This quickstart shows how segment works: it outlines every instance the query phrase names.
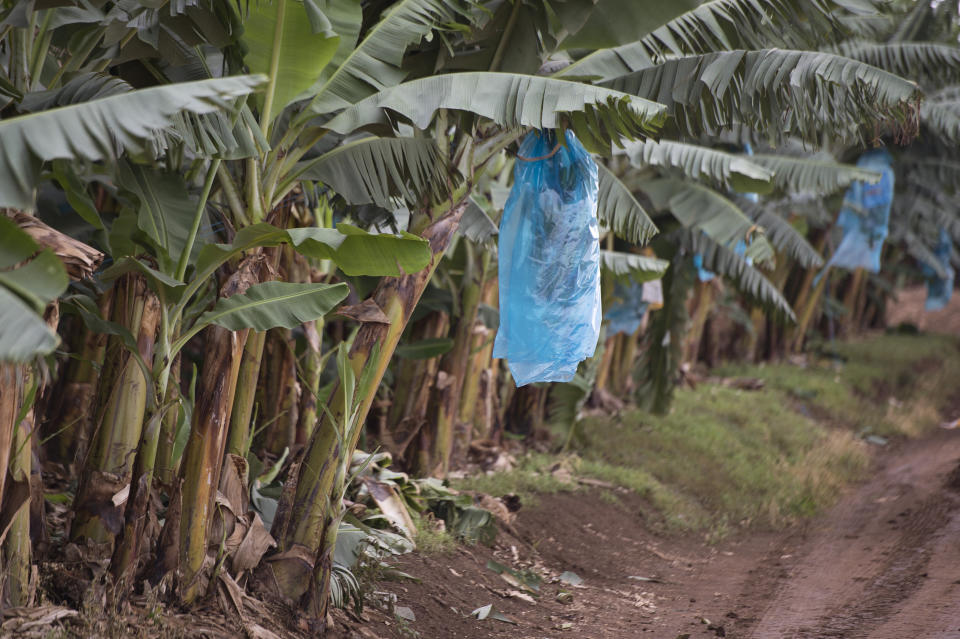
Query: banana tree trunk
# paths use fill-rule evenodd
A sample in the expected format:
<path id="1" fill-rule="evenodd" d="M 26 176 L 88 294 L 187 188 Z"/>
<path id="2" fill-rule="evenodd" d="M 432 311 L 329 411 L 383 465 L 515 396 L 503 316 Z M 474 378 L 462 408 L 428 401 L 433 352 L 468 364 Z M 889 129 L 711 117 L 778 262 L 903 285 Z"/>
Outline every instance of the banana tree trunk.
<path id="1" fill-rule="evenodd" d="M 613 392 L 621 397 L 626 397 L 632 392 L 633 380 L 633 370 L 635 363 L 638 344 L 642 329 L 639 329 L 631 334 L 622 336 L 621 347 L 621 356 L 612 383 Z"/>
<path id="2" fill-rule="evenodd" d="M 296 377 L 296 363 L 291 342 L 291 333 L 289 329 L 271 329 L 267 334 L 260 374 L 259 387 L 263 389 L 262 401 L 258 402 L 259 408 L 257 423 L 262 435 L 256 440 L 257 446 L 274 455 L 280 455 L 284 449 L 293 443 L 295 430 L 298 393 L 299 386 Z"/>
<path id="3" fill-rule="evenodd" d="M 478 317 L 474 322 L 471 332 L 470 360 L 465 373 L 463 388 L 461 394 L 458 413 L 458 419 L 462 424 L 469 425 L 474 432 L 475 419 L 483 374 L 491 367 L 491 357 L 493 345 L 493 333 Z M 490 305 L 497 304 L 493 298 L 497 293 L 497 279 L 491 276 L 484 270 L 484 279 L 481 284 L 481 302 Z"/>
<path id="4" fill-rule="evenodd" d="M 458 410 L 470 357 L 474 325 L 478 312 L 480 296 L 480 286 L 475 282 L 468 285 L 464 291 L 462 306 L 463 313 L 457 322 L 452 349 L 442 358 L 433 394 L 434 404 L 428 424 L 435 428 L 436 433 L 430 452 L 430 465 L 435 471 L 432 475 L 442 477 L 450 470 L 451 459 L 456 451 L 458 457 L 465 457 L 470 441 L 471 425 L 461 423 L 458 419 Z"/>
<path id="5" fill-rule="evenodd" d="M 5 597 L 11 606 L 27 606 L 29 601 L 32 548 L 30 533 L 30 510 L 31 494 L 30 481 L 32 450 L 31 445 L 33 425 L 33 412 L 32 407 L 23 419 L 16 423 L 16 419 L 22 411 L 23 394 L 33 382 L 31 369 L 25 365 L 15 368 L 14 375 L 18 378 L 8 388 L 14 390 L 11 398 L 15 407 L 14 424 L 11 441 L 9 462 L 6 470 L 9 474 L 9 487 L 20 487 L 18 499 L 9 499 L 0 510 L 0 522 L 4 522 L 0 534 L 3 538 L 2 557 Z"/>
<path id="6" fill-rule="evenodd" d="M 300 446 L 305 445 L 311 436 L 317 421 L 318 411 L 317 399 L 322 371 L 321 364 L 322 359 L 320 333 L 318 329 L 318 322 L 322 328 L 322 318 L 319 322 L 313 321 L 304 324 L 304 330 L 307 335 L 307 342 L 303 366 L 303 390 L 300 395 L 295 441 L 296 445 Z"/>
<path id="7" fill-rule="evenodd" d="M 855 317 L 857 310 L 857 302 L 859 298 L 861 289 L 865 281 L 865 269 L 861 268 L 857 268 L 852 275 L 847 289 L 844 296 L 843 305 L 847 312 L 843 319 L 841 326 L 841 330 L 844 335 L 848 335 L 856 331 Z"/>
<path id="8" fill-rule="evenodd" d="M 695 365 L 699 354 L 700 345 L 706 321 L 714 305 L 714 289 L 716 285 L 712 282 L 698 282 L 695 306 L 691 327 L 685 342 L 685 348 L 684 361 Z"/>
<path id="9" fill-rule="evenodd" d="M 85 539 L 100 543 L 112 541 L 122 527 L 122 511 L 113 501 L 115 495 L 129 483 L 133 462 L 133 454 L 139 444 L 151 382 L 147 379 L 134 358 L 117 339 L 111 339 L 107 355 L 108 361 L 101 383 L 101 404 L 89 453 L 83 463 L 74 504 L 75 518 L 71 527 L 71 539 L 75 542 Z M 115 283 L 114 320 L 126 326 L 136 335 L 138 352 L 145 362 L 152 362 L 155 337 L 161 311 L 158 297 L 148 290 L 142 276 L 130 274 Z"/>
<path id="10" fill-rule="evenodd" d="M 233 332 L 217 326 L 206 329 L 202 370 L 198 382 L 190 435 L 185 449 L 180 475 L 181 510 L 179 519 L 178 588 L 181 601 L 186 604 L 192 603 L 206 592 L 206 575 L 203 569 L 208 547 L 208 533 L 213 514 L 214 502 L 220 479 L 242 356 L 249 330 Z M 243 293 L 251 286 L 261 281 L 264 265 L 258 253 L 247 258 L 222 287 L 220 295 L 224 298 Z"/>
<path id="11" fill-rule="evenodd" d="M 810 323 L 828 282 L 830 274 L 829 272 L 824 272 L 802 310 L 797 325 L 795 334 L 791 344 L 791 352 L 799 352 L 802 350 Z"/>
<path id="12" fill-rule="evenodd" d="M 10 364 L 0 364 L 0 513 L 4 512 L 7 502 L 4 491 L 7 490 L 7 473 L 11 456 L 22 394 L 22 367 Z M 0 536 L 4 532 L 0 527 Z"/>
<path id="13" fill-rule="evenodd" d="M 248 447 L 260 371 L 264 354 L 267 331 L 250 332 L 246 342 L 240 367 L 229 429 L 228 452 L 240 456 L 244 456 Z"/>
<path id="14" fill-rule="evenodd" d="M 422 459 L 418 449 L 410 451 L 411 443 L 419 440 L 427 421 L 428 410 L 440 363 L 440 356 L 427 358 L 402 360 L 398 367 L 398 377 L 393 396 L 394 400 L 387 417 L 387 426 L 378 433 L 378 441 L 398 460 L 402 460 L 406 469 L 415 472 L 421 467 Z M 412 339 L 416 341 L 443 337 L 449 333 L 449 314 L 435 310 L 411 327 Z"/>
<path id="15" fill-rule="evenodd" d="M 325 417 L 313 434 L 296 473 L 292 473 L 279 505 L 272 532 L 278 543 L 278 552 L 268 559 L 263 580 L 292 604 L 297 604 L 310 591 L 302 605 L 313 612 L 322 624 L 325 617 L 329 598 L 330 563 L 326 560 L 336 541 L 335 517 L 340 506 L 339 496 L 334 493 L 336 474 L 341 460 L 354 451 L 361 429 L 356 429 L 355 436 L 341 448 L 329 415 Z M 412 226 L 424 225 L 421 236 L 429 241 L 432 257 L 430 264 L 419 273 L 381 279 L 371 298 L 383 312 L 390 323 L 364 323 L 358 331 L 350 352 L 350 363 L 358 377 L 369 365 L 373 376 L 370 392 L 359 401 L 358 412 L 360 421 L 365 419 L 374 400 L 377 388 L 409 319 L 458 226 L 466 205 L 461 201 L 434 218 L 422 213 Z M 343 393 L 333 392 L 329 412 L 338 421 L 345 411 Z"/>
<path id="16" fill-rule="evenodd" d="M 77 451 L 86 451 L 89 445 L 91 415 L 98 387 L 99 373 L 103 363 L 107 340 L 107 334 L 84 329 L 85 333 L 79 357 L 72 359 L 67 367 L 66 380 L 56 397 L 46 420 L 59 431 L 52 434 L 54 440 L 49 450 L 55 458 L 66 464 L 74 463 Z M 109 315 L 109 304 L 107 304 L 104 316 Z M 109 289 L 103 296 L 107 298 L 111 297 Z M 101 313 L 105 309 L 101 303 Z"/>

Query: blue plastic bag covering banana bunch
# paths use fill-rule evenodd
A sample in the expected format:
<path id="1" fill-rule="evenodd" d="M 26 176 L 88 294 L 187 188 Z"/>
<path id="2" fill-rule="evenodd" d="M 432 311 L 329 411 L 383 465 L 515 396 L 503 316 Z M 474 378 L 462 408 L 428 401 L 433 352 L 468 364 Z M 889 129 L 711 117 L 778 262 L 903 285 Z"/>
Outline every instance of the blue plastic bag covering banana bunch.
<path id="1" fill-rule="evenodd" d="M 648 309 L 656 310 L 663 307 L 662 286 L 660 280 L 638 283 L 631 278 L 627 283 L 617 280 L 614 284 L 613 299 L 604 314 L 604 319 L 608 321 L 607 338 L 620 333 L 632 335 L 641 327 L 643 318 Z"/>
<path id="2" fill-rule="evenodd" d="M 631 280 L 628 285 L 618 280 L 614 284 L 614 289 L 611 304 L 604 313 L 604 317 L 608 322 L 607 338 L 620 333 L 631 335 L 637 331 L 641 325 L 643 317 L 648 308 L 648 304 L 643 300 L 643 289 L 642 285 Z"/>
<path id="3" fill-rule="evenodd" d="M 937 311 L 946 307 L 952 296 L 955 272 L 951 265 L 952 241 L 948 232 L 941 228 L 938 243 L 934 253 L 941 269 L 946 273 L 946 277 L 940 277 L 935 269 L 926 264 L 922 264 L 922 270 L 927 282 L 927 296 L 925 304 L 925 311 Z"/>
<path id="4" fill-rule="evenodd" d="M 573 380 L 579 362 L 594 355 L 601 324 L 599 229 L 596 213 L 598 193 L 598 169 L 593 159 L 570 131 L 565 132 L 565 144 L 558 144 L 558 133 L 549 130 L 530 132 L 521 143 L 514 173 L 514 184 L 505 206 L 499 234 L 499 276 L 500 322 L 492 356 L 506 359 L 517 386 L 540 382 Z"/>
<path id="5" fill-rule="evenodd" d="M 894 192 L 894 175 L 891 155 L 884 149 L 875 149 L 862 154 L 857 163 L 858 167 L 883 174 L 880 182 L 873 184 L 855 180 L 848 188 L 837 223 L 843 232 L 842 240 L 826 266 L 850 269 L 862 268 L 875 273 L 879 271 L 882 247 L 888 232 L 889 216 Z"/>

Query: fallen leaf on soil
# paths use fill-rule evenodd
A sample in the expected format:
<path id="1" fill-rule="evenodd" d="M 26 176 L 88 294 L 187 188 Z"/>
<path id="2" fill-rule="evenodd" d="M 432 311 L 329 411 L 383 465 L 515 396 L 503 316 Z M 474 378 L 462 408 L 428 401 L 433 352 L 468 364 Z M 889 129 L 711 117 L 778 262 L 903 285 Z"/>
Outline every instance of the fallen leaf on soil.
<path id="1" fill-rule="evenodd" d="M 663 583 L 663 581 L 658 578 L 653 577 L 635 576 L 628 576 L 628 579 L 644 582 L 657 583 Z"/>
<path id="2" fill-rule="evenodd" d="M 533 594 L 539 593 L 539 577 L 529 571 L 519 572 L 508 567 L 493 560 L 488 560 L 486 567 L 491 570 L 500 575 L 507 583 L 515 588 L 525 590 Z"/>
<path id="3" fill-rule="evenodd" d="M 394 608 L 394 614 L 398 617 L 410 621 L 415 621 L 416 617 L 414 613 L 411 608 L 403 606 L 398 606 Z"/>
<path id="4" fill-rule="evenodd" d="M 362 479 L 372 498 L 385 517 L 409 539 L 413 539 L 416 528 L 405 505 L 392 487 L 388 484 L 367 477 Z"/>
<path id="5" fill-rule="evenodd" d="M 484 620 L 489 618 L 516 625 L 518 622 L 510 618 L 493 608 L 492 603 L 474 610 L 471 615 L 476 616 L 478 620 Z"/>
<path id="6" fill-rule="evenodd" d="M 520 599 L 527 602 L 531 604 L 536 604 L 536 600 L 534 598 L 527 594 L 517 590 L 510 590 L 505 593 L 507 597 Z"/>
<path id="7" fill-rule="evenodd" d="M 583 583 L 583 579 L 573 572 L 569 571 L 566 571 L 559 576 L 559 581 L 568 584 L 572 586 L 578 586 Z"/>
<path id="8" fill-rule="evenodd" d="M 232 604 L 232 608 L 238 615 L 242 623 L 244 621 L 243 608 L 243 592 L 237 583 L 230 575 L 222 571 L 218 573 L 219 591 L 222 597 L 221 602 L 225 612 L 227 612 L 228 604 Z"/>
<path id="9" fill-rule="evenodd" d="M 255 623 L 250 623 L 246 628 L 248 635 L 253 639 L 280 639 L 282 638 L 278 635 L 260 625 Z"/>
<path id="10" fill-rule="evenodd" d="M 47 627 L 61 620 L 77 617 L 79 613 L 75 610 L 66 607 L 49 605 L 36 608 L 9 608 L 2 613 L 6 617 L 11 617 L 0 626 L 3 636 L 25 636 L 26 632 Z M 47 628 L 40 636 L 46 636 L 51 632 Z"/>

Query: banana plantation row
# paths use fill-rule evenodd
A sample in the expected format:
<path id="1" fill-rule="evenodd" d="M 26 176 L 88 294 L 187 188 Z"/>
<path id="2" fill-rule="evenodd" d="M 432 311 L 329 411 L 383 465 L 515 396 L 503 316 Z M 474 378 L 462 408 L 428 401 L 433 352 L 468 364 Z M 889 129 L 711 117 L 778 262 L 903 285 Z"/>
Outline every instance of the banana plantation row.
<path id="1" fill-rule="evenodd" d="M 354 464 L 357 449 L 389 451 L 395 466 L 419 476 L 442 477 L 476 448 L 551 422 L 569 445 L 582 407 L 634 403 L 654 411 L 668 411 L 671 391 L 697 360 L 780 358 L 830 334 L 880 324 L 895 278 L 926 278 L 946 296 L 952 288 L 952 245 L 960 236 L 955 189 L 960 135 L 960 22 L 951 3 L 854 0 L 505 0 L 17 1 L 0 3 L 0 576 L 3 605 L 28 605 L 43 562 L 81 556 L 92 580 L 104 566 L 118 598 L 160 582 L 187 605 L 205 596 L 219 579 L 305 611 L 321 627 L 350 570 L 335 560 L 345 492 L 364 464 Z M 491 357 L 505 293 L 501 249 L 512 231 L 498 224 L 520 166 L 530 160 L 516 146 L 530 131 L 564 130 L 596 160 L 603 328 L 595 351 L 566 383 L 517 385 L 504 361 Z M 51 529 L 49 510 L 58 503 L 70 522 Z M 869 256 L 849 260 L 856 233 Z"/>

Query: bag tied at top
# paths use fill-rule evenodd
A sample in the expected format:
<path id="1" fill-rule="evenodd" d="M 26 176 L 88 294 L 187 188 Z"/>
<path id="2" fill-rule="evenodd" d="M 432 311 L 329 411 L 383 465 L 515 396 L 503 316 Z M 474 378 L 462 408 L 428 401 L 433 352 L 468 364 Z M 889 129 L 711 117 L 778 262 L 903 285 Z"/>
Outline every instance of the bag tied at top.
<path id="1" fill-rule="evenodd" d="M 601 324 L 599 229 L 596 213 L 598 193 L 598 169 L 593 159 L 570 131 L 565 132 L 565 144 L 560 144 L 556 131 L 532 131 L 522 141 L 514 172 L 514 183 L 505 207 L 499 234 L 499 280 L 500 322 L 492 356 L 506 359 L 517 386 L 538 382 L 567 382 L 573 379 L 579 362 L 594 355 Z"/>

